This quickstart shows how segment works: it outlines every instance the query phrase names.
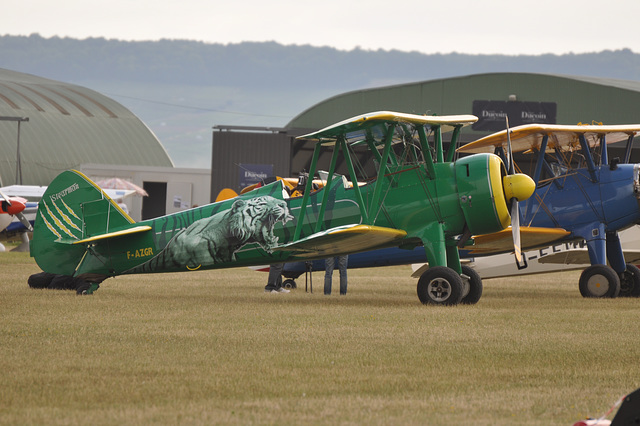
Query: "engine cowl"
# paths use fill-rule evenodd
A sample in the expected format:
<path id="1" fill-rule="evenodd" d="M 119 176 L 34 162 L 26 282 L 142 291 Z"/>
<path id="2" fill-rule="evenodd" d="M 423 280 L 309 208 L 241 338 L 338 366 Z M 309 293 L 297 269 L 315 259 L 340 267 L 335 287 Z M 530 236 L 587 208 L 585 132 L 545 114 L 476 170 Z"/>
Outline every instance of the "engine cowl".
<path id="1" fill-rule="evenodd" d="M 535 184 L 529 176 L 523 174 L 507 175 L 506 169 L 502 161 L 496 154 L 476 154 L 471 156 L 461 158 L 455 163 L 459 202 L 469 229 L 473 235 L 485 234 L 500 231 L 508 227 L 511 221 L 509 210 L 511 198 L 515 198 L 519 201 L 525 200 L 531 196 L 535 189 Z"/>

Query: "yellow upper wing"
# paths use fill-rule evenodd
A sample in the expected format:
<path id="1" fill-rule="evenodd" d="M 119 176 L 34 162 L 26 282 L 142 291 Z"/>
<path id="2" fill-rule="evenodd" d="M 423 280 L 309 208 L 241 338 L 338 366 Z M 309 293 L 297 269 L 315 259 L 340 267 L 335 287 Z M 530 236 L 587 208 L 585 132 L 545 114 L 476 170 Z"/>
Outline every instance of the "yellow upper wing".
<path id="1" fill-rule="evenodd" d="M 602 135 L 606 135 L 607 144 L 618 142 L 625 140 L 631 135 L 640 134 L 640 124 L 620 125 L 560 125 L 530 124 L 515 127 L 511 129 L 511 138 L 512 152 L 520 152 L 532 149 L 539 150 L 544 135 L 549 135 L 547 149 L 553 149 L 557 147 L 577 146 L 579 143 L 578 136 L 583 134 L 591 147 L 598 143 Z M 496 147 L 500 146 L 507 147 L 507 131 L 503 130 L 470 143 L 458 148 L 458 152 L 472 153 L 493 152 Z"/>
<path id="2" fill-rule="evenodd" d="M 300 139 L 333 140 L 340 135 L 370 128 L 373 126 L 385 123 L 408 123 L 420 125 L 425 125 L 440 126 L 442 132 L 452 131 L 457 126 L 466 126 L 472 124 L 479 119 L 473 115 L 431 116 L 410 114 L 388 111 L 379 111 L 356 116 L 332 125 L 313 133 L 297 137 Z"/>

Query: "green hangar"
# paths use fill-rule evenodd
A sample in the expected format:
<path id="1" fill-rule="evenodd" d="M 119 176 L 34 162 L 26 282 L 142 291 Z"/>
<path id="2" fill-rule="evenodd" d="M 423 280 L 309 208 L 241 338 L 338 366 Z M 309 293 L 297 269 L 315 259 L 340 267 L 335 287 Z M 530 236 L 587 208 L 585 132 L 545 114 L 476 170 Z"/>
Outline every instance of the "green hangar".
<path id="1" fill-rule="evenodd" d="M 2 185 L 21 184 L 46 185 L 58 174 L 66 169 L 76 168 L 85 163 L 95 163 L 118 166 L 142 166 L 173 167 L 173 163 L 161 143 L 142 121 L 122 105 L 103 95 L 87 88 L 0 68 L 0 173 Z"/>
<path id="2" fill-rule="evenodd" d="M 213 137 L 212 182 L 212 195 L 224 187 L 238 188 L 242 186 L 238 176 L 242 176 L 243 170 L 236 170 L 238 164 L 257 162 L 256 169 L 270 169 L 274 175 L 293 176 L 309 168 L 313 145 L 295 139 L 295 137 L 357 115 L 380 110 L 389 110 L 407 113 L 433 115 L 473 114 L 479 117 L 479 122 L 462 130 L 461 141 L 466 143 L 505 128 L 507 115 L 511 127 L 529 123 L 566 124 L 621 124 L 640 123 L 640 82 L 598 78 L 526 73 L 487 73 L 352 91 L 329 98 L 298 114 L 283 129 L 266 129 L 258 136 L 255 127 L 249 132 L 239 128 L 215 127 Z M 251 145 L 251 162 L 242 156 L 247 152 L 245 142 Z M 329 153 L 322 153 L 319 165 L 328 164 Z M 631 161 L 640 162 L 640 155 L 634 154 Z M 614 146 L 611 157 L 619 156 Z M 219 155 L 222 150 L 226 155 Z"/>
<path id="3" fill-rule="evenodd" d="M 133 219 L 138 220 L 154 217 L 186 209 L 192 205 L 209 203 L 210 170 L 201 169 L 180 169 L 175 167 L 167 152 L 155 135 L 136 115 L 114 100 L 88 88 L 0 68 L 0 186 L 21 185 L 47 186 L 62 170 L 77 169 L 95 181 L 115 177 L 134 183 L 143 188 L 149 196 L 128 197 L 125 201 Z"/>

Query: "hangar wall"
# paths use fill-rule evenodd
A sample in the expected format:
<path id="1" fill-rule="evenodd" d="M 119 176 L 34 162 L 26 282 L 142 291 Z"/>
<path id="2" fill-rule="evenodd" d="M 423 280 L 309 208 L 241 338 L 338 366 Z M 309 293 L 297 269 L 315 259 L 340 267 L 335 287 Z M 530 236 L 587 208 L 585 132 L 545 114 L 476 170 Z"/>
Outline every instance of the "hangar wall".
<path id="1" fill-rule="evenodd" d="M 242 188 L 258 181 L 262 178 L 270 176 L 291 176 L 291 147 L 294 136 L 287 133 L 286 129 L 276 128 L 242 127 L 233 126 L 214 126 L 212 140 L 211 189 L 210 198 L 214 201 L 221 189 L 226 188 L 238 191 Z"/>

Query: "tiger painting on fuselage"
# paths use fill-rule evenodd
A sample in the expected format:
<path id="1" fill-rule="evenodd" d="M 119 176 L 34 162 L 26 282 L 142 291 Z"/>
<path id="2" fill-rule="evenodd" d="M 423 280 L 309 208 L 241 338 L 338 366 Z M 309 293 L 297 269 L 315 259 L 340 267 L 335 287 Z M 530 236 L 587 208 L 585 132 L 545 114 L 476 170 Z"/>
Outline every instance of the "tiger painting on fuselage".
<path id="1" fill-rule="evenodd" d="M 280 222 L 285 223 L 294 218 L 290 214 L 286 203 L 269 196 L 261 196 L 247 200 L 236 199 L 229 210 L 219 212 L 207 218 L 200 219 L 178 232 L 158 255 L 127 273 L 142 272 L 155 272 L 185 268 L 193 270 L 219 263 L 233 262 L 236 251 L 247 244 L 256 243 L 270 254 L 278 242 L 278 237 L 274 235 L 273 230 L 276 223 Z"/>

